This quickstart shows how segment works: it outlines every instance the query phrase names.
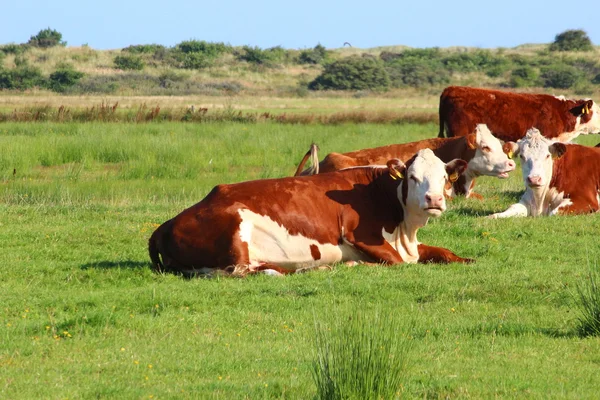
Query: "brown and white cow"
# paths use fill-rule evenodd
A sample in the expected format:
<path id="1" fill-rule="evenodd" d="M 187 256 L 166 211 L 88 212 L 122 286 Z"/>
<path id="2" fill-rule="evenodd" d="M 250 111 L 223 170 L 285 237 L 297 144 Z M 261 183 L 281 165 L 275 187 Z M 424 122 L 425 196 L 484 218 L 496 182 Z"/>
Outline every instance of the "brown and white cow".
<path id="1" fill-rule="evenodd" d="M 599 211 L 600 165 L 600 148 L 554 142 L 542 136 L 538 130 L 534 128 L 528 131 L 525 138 L 520 141 L 515 149 L 515 154 L 519 154 L 526 190 L 519 202 L 510 206 L 506 211 L 490 215 L 489 218 L 495 218 L 568 214 L 579 214 Z"/>
<path id="2" fill-rule="evenodd" d="M 241 274 L 262 271 L 286 273 L 333 263 L 350 261 L 392 264 L 407 262 L 470 262 L 448 250 L 419 243 L 416 236 L 418 229 L 427 224 L 429 218 L 439 216 L 446 208 L 443 192 L 450 176 L 462 173 L 466 168 L 466 162 L 458 159 L 445 164 L 429 150 L 422 150 L 405 166 L 399 159 L 389 160 L 386 166 L 354 168 L 321 175 L 260 180 L 217 186 L 200 202 L 164 223 L 154 232 L 149 241 L 149 253 L 155 270 L 193 275 L 212 272 L 216 270 Z"/>
<path id="3" fill-rule="evenodd" d="M 591 99 L 572 100 L 545 94 L 528 94 L 467 87 L 449 86 L 441 93 L 439 107 L 439 120 L 440 128 L 438 137 L 444 137 L 444 130 L 447 137 L 468 135 L 477 124 L 485 123 L 498 139 L 509 141 L 516 141 L 524 136 L 528 129 L 535 127 L 546 137 L 562 142 L 569 142 L 580 134 L 596 133 L 600 132 L 600 107 Z"/>
<path id="4" fill-rule="evenodd" d="M 333 171 L 358 166 L 383 164 L 391 158 L 397 158 L 403 161 L 410 159 L 417 151 L 427 148 L 432 149 L 436 156 L 445 162 L 458 158 L 468 161 L 468 166 L 464 174 L 452 184 L 451 190 L 446 194 L 450 197 L 457 195 L 480 198 L 479 194 L 473 192 L 476 176 L 492 176 L 502 178 L 507 178 L 509 173 L 515 169 L 515 162 L 511 159 L 513 144 L 509 143 L 503 145 L 490 131 L 485 124 L 480 124 L 469 134 L 463 137 L 453 138 L 435 138 L 401 144 L 397 144 L 345 153 L 330 153 L 319 164 L 317 155 L 318 147 L 313 144 L 298 166 L 294 176 L 309 175 Z M 308 159 L 311 159 L 312 165 L 309 169 L 303 170 Z"/>

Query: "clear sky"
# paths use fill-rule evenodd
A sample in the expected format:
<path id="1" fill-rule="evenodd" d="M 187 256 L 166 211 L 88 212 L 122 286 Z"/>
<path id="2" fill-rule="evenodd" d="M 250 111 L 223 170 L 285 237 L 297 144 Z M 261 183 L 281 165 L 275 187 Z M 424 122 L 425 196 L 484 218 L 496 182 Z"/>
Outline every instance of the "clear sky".
<path id="1" fill-rule="evenodd" d="M 407 45 L 413 47 L 439 47 L 462 46 L 489 48 L 515 46 L 527 43 L 551 43 L 556 34 L 568 29 L 584 29 L 594 44 L 600 44 L 600 22 L 593 2 L 545 0 L 461 1 L 376 0 L 348 1 L 306 0 L 302 1 L 270 0 L 261 1 L 219 0 L 206 1 L 104 0 L 89 1 L 81 0 L 4 0 L 1 7 L 0 44 L 25 42 L 41 30 L 49 27 L 60 32 L 69 47 L 86 44 L 95 49 L 119 49 L 130 45 L 155 43 L 170 46 L 191 39 L 228 43 L 235 46 L 248 45 L 264 48 L 276 46 L 292 49 L 314 47 L 318 42 L 328 48 L 339 48 L 347 41 L 355 47 L 364 48 L 391 45 Z"/>

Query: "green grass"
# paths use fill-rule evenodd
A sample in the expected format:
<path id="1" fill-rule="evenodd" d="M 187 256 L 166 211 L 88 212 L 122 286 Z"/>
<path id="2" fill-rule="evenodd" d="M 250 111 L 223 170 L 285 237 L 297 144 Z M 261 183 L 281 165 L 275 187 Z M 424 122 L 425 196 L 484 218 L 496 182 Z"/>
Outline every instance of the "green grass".
<path id="1" fill-rule="evenodd" d="M 342 267 L 279 279 L 265 276 L 238 279 L 187 279 L 151 273 L 146 243 L 155 226 L 200 200 L 217 183 L 290 175 L 313 140 L 321 146 L 321 157 L 331 151 L 345 151 L 436 136 L 436 125 L 366 125 L 306 126 L 267 124 L 5 124 L 0 125 L 0 299 L 0 397 L 14 399 L 47 398 L 313 398 L 317 392 L 311 375 L 314 358 L 314 322 L 329 315 L 380 312 L 411 323 L 411 350 L 400 395 L 405 398 L 597 398 L 600 339 L 578 336 L 577 287 L 588 279 L 589 266 L 600 260 L 599 215 L 530 219 L 488 220 L 481 217 L 506 208 L 523 192 L 520 171 L 507 180 L 479 179 L 477 189 L 487 200 L 454 199 L 443 217 L 431 222 L 418 233 L 421 242 L 445 247 L 478 261 L 471 265 L 402 265 L 391 267 Z M 580 139 L 587 144 L 597 144 L 597 135 Z"/>

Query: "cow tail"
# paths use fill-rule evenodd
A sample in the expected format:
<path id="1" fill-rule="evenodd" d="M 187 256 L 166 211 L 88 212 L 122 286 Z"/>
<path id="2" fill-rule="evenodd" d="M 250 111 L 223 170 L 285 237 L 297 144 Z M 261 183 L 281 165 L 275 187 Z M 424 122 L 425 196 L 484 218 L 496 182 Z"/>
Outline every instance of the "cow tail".
<path id="1" fill-rule="evenodd" d="M 304 156 L 297 168 L 294 176 L 307 175 L 311 175 L 318 174 L 319 172 L 318 150 L 318 146 L 314 143 L 312 143 L 310 148 L 308 152 Z M 311 167 L 304 171 L 304 166 L 310 157 L 311 163 Z"/>
<path id="2" fill-rule="evenodd" d="M 159 226 L 150 237 L 148 246 L 150 258 L 152 262 L 152 270 L 157 273 L 166 271 L 165 270 L 164 266 L 160 259 L 159 242 L 162 237 L 162 229 L 163 225 Z"/>
<path id="3" fill-rule="evenodd" d="M 445 137 L 444 132 L 444 122 L 442 110 L 442 104 L 440 104 L 439 111 L 439 129 L 438 138 L 443 138 Z"/>

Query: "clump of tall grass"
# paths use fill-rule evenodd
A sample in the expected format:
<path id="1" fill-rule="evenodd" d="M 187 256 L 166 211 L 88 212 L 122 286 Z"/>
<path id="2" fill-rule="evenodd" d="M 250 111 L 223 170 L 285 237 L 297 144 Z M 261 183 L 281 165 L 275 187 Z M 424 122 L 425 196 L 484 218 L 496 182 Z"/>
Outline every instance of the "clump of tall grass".
<path id="1" fill-rule="evenodd" d="M 600 271 L 596 270 L 590 270 L 588 277 L 583 283 L 577 286 L 576 303 L 579 309 L 578 324 L 577 331 L 582 336 L 600 336 Z"/>
<path id="2" fill-rule="evenodd" d="M 316 385 L 318 399 L 388 399 L 398 397 L 402 384 L 405 380 L 405 370 L 408 353 L 411 345 L 408 326 L 391 315 L 380 313 L 355 312 L 350 315 L 334 317 L 329 323 L 315 321 L 315 351 L 313 365 L 313 379 Z"/>

